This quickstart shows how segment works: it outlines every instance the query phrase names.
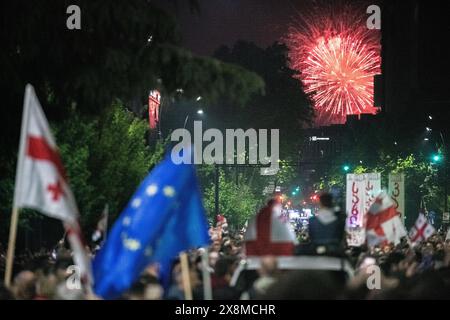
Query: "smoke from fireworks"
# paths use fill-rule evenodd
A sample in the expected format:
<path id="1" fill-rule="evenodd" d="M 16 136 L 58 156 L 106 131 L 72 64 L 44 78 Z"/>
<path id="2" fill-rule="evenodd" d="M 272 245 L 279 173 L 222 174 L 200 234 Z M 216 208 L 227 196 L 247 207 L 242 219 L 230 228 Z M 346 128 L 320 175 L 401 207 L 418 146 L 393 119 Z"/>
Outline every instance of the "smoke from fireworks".
<path id="1" fill-rule="evenodd" d="M 374 75 L 380 73 L 380 36 L 378 30 L 369 30 L 366 25 L 365 9 L 347 6 L 333 7 L 321 7 L 312 8 L 308 15 L 303 14 L 295 25 L 291 26 L 285 40 L 289 50 L 289 56 L 292 68 L 300 72 L 299 77 L 303 84 L 305 92 L 309 95 L 314 105 L 316 116 L 316 125 L 326 125 L 334 123 L 345 123 L 346 115 L 368 113 L 374 114 L 377 110 L 373 105 L 373 83 Z"/>

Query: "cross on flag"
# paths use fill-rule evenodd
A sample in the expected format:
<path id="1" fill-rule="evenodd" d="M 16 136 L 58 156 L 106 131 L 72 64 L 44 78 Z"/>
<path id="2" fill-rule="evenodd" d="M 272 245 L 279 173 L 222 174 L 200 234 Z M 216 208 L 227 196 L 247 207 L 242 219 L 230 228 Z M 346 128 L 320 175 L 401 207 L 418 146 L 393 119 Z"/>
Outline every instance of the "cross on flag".
<path id="1" fill-rule="evenodd" d="M 279 216 L 277 205 L 271 204 L 267 204 L 250 222 L 244 238 L 246 254 L 248 256 L 262 256 L 266 255 L 283 256 L 289 256 L 293 255 L 296 239 L 288 224 L 282 221 Z"/>
<path id="2" fill-rule="evenodd" d="M 31 85 L 27 85 L 26 90 L 24 109 L 22 121 L 22 125 L 18 164 L 16 173 L 16 177 L 14 201 L 14 206 L 18 208 L 32 208 L 38 210 L 47 215 L 71 224 L 76 222 L 78 217 L 78 210 L 72 193 L 68 184 L 65 171 L 55 142 L 46 119 L 39 102 Z"/>
<path id="3" fill-rule="evenodd" d="M 61 220 L 63 223 L 74 254 L 74 259 L 86 280 L 90 280 L 90 262 L 85 251 L 78 219 L 78 210 L 75 199 L 69 186 L 66 174 L 53 136 L 33 87 L 29 83 L 26 87 L 22 123 L 14 196 L 14 208 L 29 208 L 37 210 L 46 215 Z"/>
<path id="4" fill-rule="evenodd" d="M 400 243 L 401 238 L 407 235 L 405 228 L 401 220 L 399 211 L 398 213 L 395 207 L 393 200 L 385 192 L 381 192 L 376 198 L 373 204 L 371 205 L 367 214 L 366 229 L 367 242 L 369 246 L 373 246 L 388 243 L 392 243 L 396 244 Z"/>
<path id="5" fill-rule="evenodd" d="M 414 226 L 412 227 L 410 231 L 409 236 L 412 242 L 419 242 L 427 240 L 429 237 L 435 233 L 435 228 L 429 223 L 428 222 L 424 214 L 423 213 L 419 213 L 419 215 L 416 221 Z"/>

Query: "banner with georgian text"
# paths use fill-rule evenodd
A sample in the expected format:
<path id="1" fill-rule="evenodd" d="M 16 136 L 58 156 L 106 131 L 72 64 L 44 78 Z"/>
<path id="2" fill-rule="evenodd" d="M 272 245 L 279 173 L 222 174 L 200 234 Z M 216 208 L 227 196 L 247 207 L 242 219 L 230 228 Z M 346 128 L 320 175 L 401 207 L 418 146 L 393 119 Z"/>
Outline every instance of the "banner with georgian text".
<path id="1" fill-rule="evenodd" d="M 394 202 L 396 210 L 400 213 L 403 222 L 405 218 L 405 189 L 404 184 L 405 178 L 403 173 L 389 173 L 389 179 L 388 186 L 389 194 Z"/>
<path id="2" fill-rule="evenodd" d="M 347 241 L 350 246 L 359 246 L 363 244 L 365 240 L 365 216 L 376 196 L 381 190 L 381 173 L 365 173 L 363 174 L 347 174 L 346 195 L 347 231 Z"/>

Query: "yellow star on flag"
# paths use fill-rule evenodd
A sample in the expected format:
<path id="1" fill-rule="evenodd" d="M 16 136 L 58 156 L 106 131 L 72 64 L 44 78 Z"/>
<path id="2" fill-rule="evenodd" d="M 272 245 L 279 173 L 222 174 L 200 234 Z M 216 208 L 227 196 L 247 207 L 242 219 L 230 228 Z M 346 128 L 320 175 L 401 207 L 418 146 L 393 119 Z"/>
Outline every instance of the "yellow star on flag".
<path id="1" fill-rule="evenodd" d="M 152 196 L 156 194 L 158 190 L 158 188 L 156 184 L 153 184 L 149 185 L 146 189 L 146 193 L 148 196 Z"/>
<path id="2" fill-rule="evenodd" d="M 165 186 L 163 190 L 164 195 L 168 197 L 173 197 L 175 194 L 175 189 L 171 186 Z"/>
<path id="3" fill-rule="evenodd" d="M 135 239 L 129 238 L 123 240 L 123 244 L 125 247 L 126 248 L 132 251 L 136 251 L 136 250 L 140 249 L 141 245 L 139 241 Z"/>

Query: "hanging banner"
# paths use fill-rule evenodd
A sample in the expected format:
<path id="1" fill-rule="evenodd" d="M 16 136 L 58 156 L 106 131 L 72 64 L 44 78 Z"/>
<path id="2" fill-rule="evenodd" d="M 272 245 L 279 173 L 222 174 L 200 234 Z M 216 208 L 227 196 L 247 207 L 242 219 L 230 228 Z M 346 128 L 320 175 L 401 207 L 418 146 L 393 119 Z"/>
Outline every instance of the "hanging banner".
<path id="1" fill-rule="evenodd" d="M 395 174 L 390 172 L 389 177 L 389 181 L 388 186 L 389 194 L 394 202 L 395 208 L 401 215 L 403 221 L 405 218 L 405 199 L 404 174 L 402 173 Z"/>
<path id="2" fill-rule="evenodd" d="M 346 197 L 347 222 L 347 226 L 350 228 L 363 227 L 364 197 L 364 179 L 363 175 L 359 174 L 347 174 Z"/>
<path id="3" fill-rule="evenodd" d="M 381 173 L 366 173 L 364 174 L 347 174 L 346 197 L 347 227 L 346 225 L 347 233 L 347 241 L 349 246 L 361 246 L 365 241 L 365 216 L 374 200 L 381 189 Z"/>
<path id="4" fill-rule="evenodd" d="M 160 92 L 156 90 L 151 90 L 149 94 L 148 100 L 149 108 L 148 106 L 149 114 L 149 125 L 150 129 L 155 129 L 159 120 L 159 108 L 161 100 Z"/>
<path id="5" fill-rule="evenodd" d="M 373 202 L 378 194 L 381 190 L 381 174 L 379 173 L 365 173 L 367 174 L 363 174 L 364 188 L 364 209 L 363 214 L 365 215 L 368 211 Z"/>

